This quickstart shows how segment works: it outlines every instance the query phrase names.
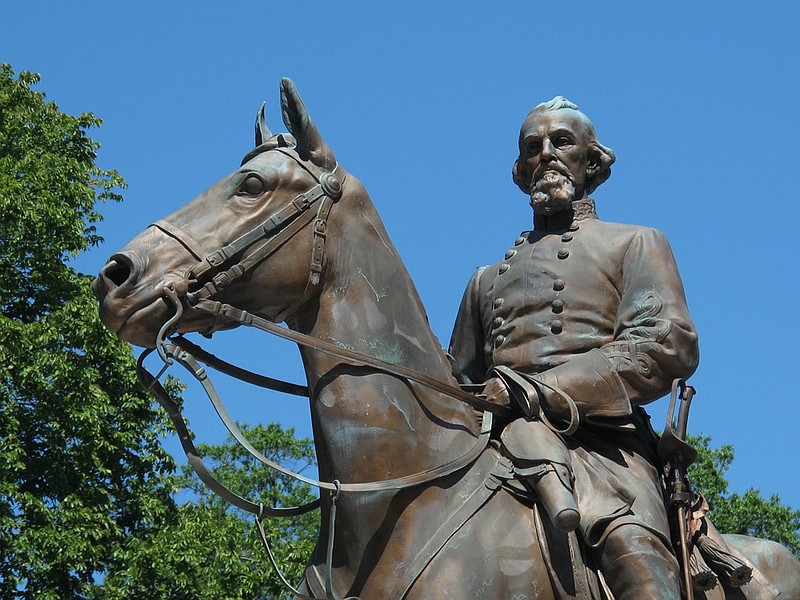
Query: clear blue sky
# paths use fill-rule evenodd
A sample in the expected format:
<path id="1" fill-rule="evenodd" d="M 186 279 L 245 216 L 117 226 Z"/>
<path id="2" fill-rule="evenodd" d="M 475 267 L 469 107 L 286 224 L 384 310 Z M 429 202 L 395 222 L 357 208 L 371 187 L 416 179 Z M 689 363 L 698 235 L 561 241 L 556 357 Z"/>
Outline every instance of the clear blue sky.
<path id="1" fill-rule="evenodd" d="M 618 155 L 612 178 L 594 194 L 601 218 L 657 227 L 671 239 L 701 342 L 701 366 L 691 382 L 698 388 L 690 422 L 691 432 L 710 434 L 715 445 L 734 444 L 737 456 L 728 476 L 736 492 L 754 486 L 800 508 L 798 465 L 800 288 L 798 278 L 800 208 L 793 189 L 798 177 L 800 3 L 785 2 L 555 3 L 529 2 L 279 2 L 213 3 L 5 2 L 0 8 L 0 61 L 43 75 L 39 87 L 67 113 L 93 112 L 106 122 L 91 134 L 102 143 L 100 165 L 118 169 L 129 183 L 124 204 L 103 207 L 105 244 L 77 261 L 81 271 L 94 274 L 110 255 L 153 220 L 168 214 L 234 168 L 252 144 L 252 122 L 258 105 L 265 99 L 272 130 L 281 130 L 277 86 L 281 76 L 293 77 L 313 117 L 343 166 L 365 183 L 424 299 L 434 331 L 446 345 L 463 288 L 475 267 L 495 261 L 531 219 L 526 199 L 510 180 L 519 125 L 531 107 L 558 94 L 569 97 L 594 121 L 600 140 Z M 265 342 L 262 335 L 239 331 L 217 335 L 212 350 L 255 369 L 300 380 L 299 359 L 294 347 Z M 310 436 L 307 405 L 290 397 L 272 397 L 232 384 L 224 384 L 236 417 L 242 421 L 277 420 Z M 195 389 L 189 412 L 199 440 L 220 441 L 224 435 Z M 651 405 L 656 428 L 663 428 L 664 400 Z"/>

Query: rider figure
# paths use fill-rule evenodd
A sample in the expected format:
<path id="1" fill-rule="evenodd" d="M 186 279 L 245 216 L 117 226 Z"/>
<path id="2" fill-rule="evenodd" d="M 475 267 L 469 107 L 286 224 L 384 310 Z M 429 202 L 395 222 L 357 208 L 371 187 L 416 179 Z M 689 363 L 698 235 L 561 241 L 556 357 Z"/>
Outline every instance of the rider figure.
<path id="1" fill-rule="evenodd" d="M 563 487 L 573 493 L 580 520 L 577 532 L 617 600 L 632 598 L 680 598 L 679 569 L 672 547 L 653 435 L 642 406 L 668 393 L 674 378 L 691 376 L 698 363 L 697 335 L 687 310 L 683 286 L 667 239 L 655 229 L 599 221 L 590 194 L 609 177 L 615 154 L 598 142 L 592 124 L 571 101 L 558 97 L 533 109 L 521 126 L 518 157 L 513 170 L 514 181 L 529 196 L 534 215 L 534 229 L 522 233 L 499 263 L 479 269 L 470 281 L 457 316 L 450 348 L 457 378 L 463 383 L 486 383 L 484 391 L 493 401 L 509 403 L 507 388 L 495 367 L 506 368 L 533 383 L 544 415 L 555 424 L 570 421 L 570 403 L 580 416 L 580 426 L 571 435 L 540 435 L 541 420 L 522 417 L 512 422 L 513 432 L 505 446 L 519 468 L 541 460 L 541 440 L 552 440 L 552 455 L 565 454 L 571 472 Z"/>

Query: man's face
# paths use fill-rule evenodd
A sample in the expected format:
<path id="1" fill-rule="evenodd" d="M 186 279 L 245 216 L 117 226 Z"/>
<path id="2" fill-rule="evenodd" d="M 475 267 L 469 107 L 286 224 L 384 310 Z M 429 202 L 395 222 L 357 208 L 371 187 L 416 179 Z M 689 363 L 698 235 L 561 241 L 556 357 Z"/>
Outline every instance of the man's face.
<path id="1" fill-rule="evenodd" d="M 536 212 L 547 215 L 568 208 L 573 200 L 585 197 L 589 141 L 583 115 L 577 111 L 569 109 L 562 109 L 554 111 L 547 111 L 533 116 L 523 124 L 520 143 L 520 154 L 526 176 L 529 180 L 532 206 Z"/>

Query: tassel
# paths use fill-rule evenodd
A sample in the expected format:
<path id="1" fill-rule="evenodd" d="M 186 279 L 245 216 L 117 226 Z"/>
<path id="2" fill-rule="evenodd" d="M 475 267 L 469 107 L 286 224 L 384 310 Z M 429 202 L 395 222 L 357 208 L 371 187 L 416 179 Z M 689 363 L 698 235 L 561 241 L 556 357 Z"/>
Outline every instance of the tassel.
<path id="1" fill-rule="evenodd" d="M 704 534 L 700 533 L 696 536 L 695 544 L 705 562 L 717 575 L 724 586 L 733 587 L 741 587 L 750 581 L 752 577 L 752 569 L 742 561 L 737 558 L 723 545 Z"/>
<path id="2" fill-rule="evenodd" d="M 702 558 L 698 557 L 697 552 L 692 552 L 690 556 L 690 567 L 692 575 L 693 588 L 695 593 L 699 595 L 704 592 L 714 589 L 717 585 L 718 579 L 711 569 L 702 561 Z"/>

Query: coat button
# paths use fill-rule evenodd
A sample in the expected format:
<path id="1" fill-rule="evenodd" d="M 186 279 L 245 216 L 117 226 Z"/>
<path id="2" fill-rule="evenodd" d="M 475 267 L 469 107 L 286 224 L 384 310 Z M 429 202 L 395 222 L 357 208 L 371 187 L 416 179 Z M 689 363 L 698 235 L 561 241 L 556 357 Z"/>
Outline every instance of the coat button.
<path id="1" fill-rule="evenodd" d="M 505 259 L 509 259 L 514 256 L 517 252 L 513 249 L 509 249 L 505 254 Z"/>
<path id="2" fill-rule="evenodd" d="M 564 242 L 568 242 L 572 240 L 573 238 L 573 234 L 568 232 L 562 235 L 561 240 Z"/>
<path id="3" fill-rule="evenodd" d="M 573 232 L 579 230 L 580 228 L 580 226 L 578 224 L 574 223 L 569 227 L 569 230 Z"/>
<path id="4" fill-rule="evenodd" d="M 565 281 L 562 279 L 555 279 L 553 283 L 553 290 L 558 291 L 563 291 L 565 287 Z"/>
<path id="5" fill-rule="evenodd" d="M 499 274 L 502 274 L 508 271 L 510 267 L 509 265 L 504 263 L 505 264 L 501 264 L 499 268 Z"/>
<path id="6" fill-rule="evenodd" d="M 569 250 L 565 248 L 563 248 L 558 251 L 558 258 L 564 260 L 562 259 L 566 259 L 569 255 Z"/>
<path id="7" fill-rule="evenodd" d="M 494 301 L 493 305 L 495 309 L 500 308 L 504 303 L 504 298 L 496 298 Z"/>
<path id="8" fill-rule="evenodd" d="M 521 236 L 517 238 L 516 239 L 514 243 L 517 247 L 518 246 L 525 242 L 526 238 L 526 237 Z"/>
<path id="9" fill-rule="evenodd" d="M 494 347 L 498 347 L 503 344 L 505 340 L 505 336 L 501 335 L 498 335 L 494 340 Z"/>
<path id="10" fill-rule="evenodd" d="M 501 317 L 496 317 L 493 322 L 493 327 L 496 328 L 501 327 L 505 322 L 505 320 Z"/>
<path id="11" fill-rule="evenodd" d="M 564 301 L 560 299 L 556 299 L 552 302 L 551 306 L 552 308 L 552 312 L 557 314 L 562 312 L 563 310 L 564 305 Z"/>
<path id="12" fill-rule="evenodd" d="M 553 320 L 550 325 L 550 329 L 553 334 L 560 334 L 563 330 L 563 325 L 561 321 L 559 320 Z"/>

